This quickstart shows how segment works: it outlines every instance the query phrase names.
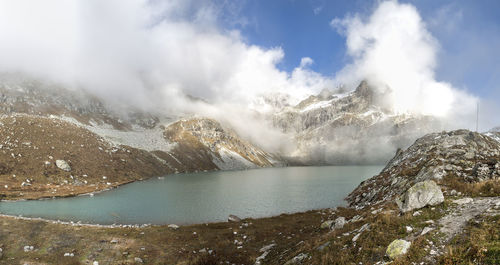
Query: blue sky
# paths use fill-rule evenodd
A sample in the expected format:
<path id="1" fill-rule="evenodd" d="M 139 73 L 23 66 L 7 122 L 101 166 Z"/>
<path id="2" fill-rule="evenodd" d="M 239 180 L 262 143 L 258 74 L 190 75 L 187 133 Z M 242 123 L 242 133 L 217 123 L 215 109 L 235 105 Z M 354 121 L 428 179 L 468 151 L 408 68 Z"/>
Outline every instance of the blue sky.
<path id="1" fill-rule="evenodd" d="M 224 28 L 240 30 L 248 44 L 253 44 L 268 48 L 281 47 L 285 53 L 285 57 L 279 68 L 290 71 L 299 64 L 302 57 L 311 57 L 314 61 L 312 69 L 325 75 L 333 75 L 350 61 L 345 54 L 345 38 L 337 33 L 330 25 L 332 18 L 341 18 L 353 13 L 369 14 L 376 5 L 377 1 L 359 1 L 293 0 L 249 0 L 232 2 L 231 6 L 232 12 L 228 12 L 223 20 Z M 483 98 L 500 100 L 500 17 L 498 13 L 500 9 L 500 1 L 491 0 L 473 1 L 462 0 L 456 1 L 415 0 L 413 1 L 400 1 L 400 3 L 410 3 L 416 6 L 428 29 L 439 42 L 441 46 L 438 56 L 437 80 L 446 81 L 459 88 L 465 89 Z"/>

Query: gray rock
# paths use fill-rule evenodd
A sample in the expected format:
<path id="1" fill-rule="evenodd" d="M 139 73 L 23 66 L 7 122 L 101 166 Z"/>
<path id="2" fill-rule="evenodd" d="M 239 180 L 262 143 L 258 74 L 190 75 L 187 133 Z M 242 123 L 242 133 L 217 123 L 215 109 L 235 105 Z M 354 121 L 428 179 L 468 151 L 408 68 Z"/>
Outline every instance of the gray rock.
<path id="1" fill-rule="evenodd" d="M 135 257 L 134 260 L 136 263 L 143 263 L 143 260 L 140 258 L 139 257 Z"/>
<path id="2" fill-rule="evenodd" d="M 71 171 L 71 168 L 69 164 L 64 160 L 56 160 L 56 166 L 62 170 L 67 171 L 67 172 Z"/>
<path id="3" fill-rule="evenodd" d="M 228 221 L 231 222 L 240 222 L 241 220 L 238 216 L 234 215 L 229 215 L 228 217 Z"/>
<path id="4" fill-rule="evenodd" d="M 411 242 L 405 241 L 407 240 L 398 239 L 393 241 L 392 241 L 387 248 L 386 253 L 387 256 L 392 259 L 396 259 L 402 255 L 406 254 L 411 245 Z"/>
<path id="5" fill-rule="evenodd" d="M 287 262 L 286 261 L 285 265 L 300 264 L 308 258 L 309 258 L 309 255 L 304 253 L 300 253 L 300 254 L 296 256 Z"/>
<path id="6" fill-rule="evenodd" d="M 454 200 L 452 202 L 460 205 L 467 204 L 473 202 L 473 199 L 471 198 L 464 198 L 460 199 Z"/>
<path id="7" fill-rule="evenodd" d="M 255 265 L 259 265 L 263 263 L 262 262 L 266 257 L 269 253 L 272 248 L 277 245 L 274 243 L 269 245 L 263 246 L 260 250 L 260 252 L 263 252 L 260 256 L 256 258 Z"/>
<path id="8" fill-rule="evenodd" d="M 439 204 L 444 201 L 444 197 L 442 192 L 438 185 L 434 181 L 430 180 L 427 180 L 422 182 L 417 183 L 409 189 L 407 191 L 404 195 L 403 202 L 399 204 L 401 212 L 406 212 L 422 208 L 428 205 L 434 206 Z"/>
<path id="9" fill-rule="evenodd" d="M 168 228 L 170 228 L 174 230 L 180 229 L 179 228 L 179 226 L 175 224 L 170 224 L 169 223 Z"/>
<path id="10" fill-rule="evenodd" d="M 425 227 L 422 231 L 420 235 L 424 235 L 433 230 L 435 229 L 429 227 Z"/>
<path id="11" fill-rule="evenodd" d="M 318 251 L 322 251 L 330 245 L 330 241 L 329 241 L 325 243 L 316 248 Z"/>
<path id="12" fill-rule="evenodd" d="M 334 228 L 336 229 L 340 229 L 344 227 L 343 226 L 346 224 L 346 220 L 345 217 L 339 217 L 335 220 L 335 224 Z"/>

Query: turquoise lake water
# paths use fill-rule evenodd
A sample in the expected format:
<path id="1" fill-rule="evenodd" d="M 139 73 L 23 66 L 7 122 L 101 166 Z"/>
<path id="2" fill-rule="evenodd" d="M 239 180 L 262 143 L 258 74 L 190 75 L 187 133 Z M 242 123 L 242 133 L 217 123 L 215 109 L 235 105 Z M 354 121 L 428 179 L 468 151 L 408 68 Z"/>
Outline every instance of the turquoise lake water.
<path id="1" fill-rule="evenodd" d="M 154 178 L 144 181 L 128 184 L 115 189 L 90 196 L 32 201 L 0 202 L 0 213 L 30 217 L 39 217 L 56 220 L 103 224 L 186 224 L 225 221 L 230 213 L 242 218 L 251 217 L 255 218 L 345 205 L 344 198 L 361 182 L 379 173 L 383 166 L 326 166 L 324 167 L 295 167 L 256 169 L 250 170 L 167 175 L 163 178 Z"/>

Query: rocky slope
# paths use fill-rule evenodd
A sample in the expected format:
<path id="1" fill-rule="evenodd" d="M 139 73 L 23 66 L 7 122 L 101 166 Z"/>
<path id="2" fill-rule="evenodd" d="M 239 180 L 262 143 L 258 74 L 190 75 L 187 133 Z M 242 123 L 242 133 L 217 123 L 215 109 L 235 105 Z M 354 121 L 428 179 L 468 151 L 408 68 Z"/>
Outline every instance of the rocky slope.
<path id="1" fill-rule="evenodd" d="M 384 105 L 384 95 L 379 93 L 364 80 L 353 92 L 335 95 L 325 90 L 316 96 L 311 96 L 293 107 L 287 107 L 272 117 L 272 121 L 275 127 L 279 128 L 284 132 L 293 134 L 299 148 L 291 156 L 304 163 L 311 164 L 323 163 L 328 164 L 369 163 L 367 164 L 385 163 L 397 148 L 403 148 L 408 146 L 419 137 L 440 127 L 439 122 L 430 116 L 415 115 L 395 113 Z"/>
<path id="2" fill-rule="evenodd" d="M 500 176 L 500 142 L 486 135 L 465 130 L 429 134 L 419 139 L 405 151 L 399 151 L 396 155 L 387 165 L 380 174 L 364 182 L 347 197 L 348 202 L 353 206 L 364 207 L 387 201 L 393 200 L 401 195 L 412 186 L 419 182 L 430 180 L 440 183 L 445 186 L 456 188 L 492 180 L 498 180 Z"/>
<path id="3" fill-rule="evenodd" d="M 210 119 L 197 117 L 180 120 L 176 117 L 157 116 L 138 110 L 128 110 L 122 113 L 109 108 L 97 98 L 78 90 L 72 91 L 52 84 L 14 75 L 0 75 L 0 123 L 0 158 L 0 194 L 4 199 L 19 198 L 33 198 L 72 195 L 100 190 L 148 177 L 172 173 L 214 170 L 240 169 L 280 165 L 278 158 L 242 139 L 227 126 Z M 61 160 L 68 164 L 71 169 L 66 171 L 56 166 L 56 160 Z"/>

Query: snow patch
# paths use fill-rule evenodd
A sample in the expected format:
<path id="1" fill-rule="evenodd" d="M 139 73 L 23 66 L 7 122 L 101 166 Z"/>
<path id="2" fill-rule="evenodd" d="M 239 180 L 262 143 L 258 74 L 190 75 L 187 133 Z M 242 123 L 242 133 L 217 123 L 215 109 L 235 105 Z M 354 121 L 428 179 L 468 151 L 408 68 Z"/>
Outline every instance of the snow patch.
<path id="1" fill-rule="evenodd" d="M 244 158 L 239 154 L 235 152 L 224 147 L 221 147 L 219 150 L 220 159 L 218 158 L 214 158 L 213 162 L 216 164 L 219 169 L 224 170 L 244 169 L 257 168 L 257 166 L 251 162 Z"/>

